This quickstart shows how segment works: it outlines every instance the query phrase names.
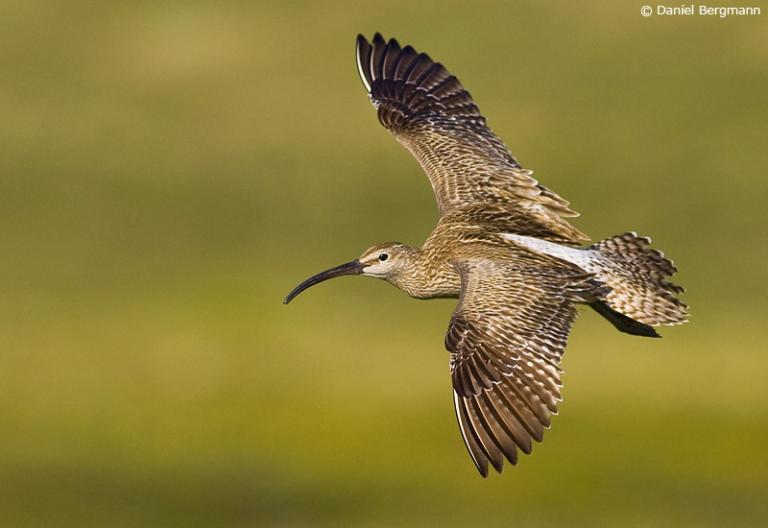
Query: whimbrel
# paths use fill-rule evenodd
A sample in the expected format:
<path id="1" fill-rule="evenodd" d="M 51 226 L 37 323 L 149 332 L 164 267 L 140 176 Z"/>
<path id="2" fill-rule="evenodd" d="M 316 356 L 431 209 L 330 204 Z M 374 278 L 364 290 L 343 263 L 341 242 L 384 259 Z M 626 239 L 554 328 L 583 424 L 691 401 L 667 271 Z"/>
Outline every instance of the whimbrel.
<path id="1" fill-rule="evenodd" d="M 504 458 L 516 465 L 518 451 L 530 454 L 533 440 L 541 441 L 561 398 L 560 362 L 576 312 L 575 303 L 590 306 L 622 332 L 640 336 L 659 337 L 653 326 L 685 323 L 688 309 L 676 296 L 684 290 L 667 280 L 676 270 L 672 262 L 650 246 L 650 239 L 629 232 L 583 247 L 589 238 L 564 219 L 577 215 L 565 200 L 533 178 L 531 171 L 523 168 L 498 137 L 488 127 L 476 104 L 454 75 L 430 57 L 392 39 L 387 42 L 378 32 L 370 43 L 359 34 L 356 49 L 357 69 L 380 121 L 418 161 L 432 185 L 441 217 L 421 249 L 394 242 L 373 245 L 355 260 L 320 273 L 301 283 L 284 299 L 285 304 L 314 284 L 343 275 L 364 275 L 384 279 L 414 298 L 459 297 L 459 302 L 451 318 L 445 340 L 450 359 L 455 410 L 463 440 L 480 474 L 487 477 L 489 464 L 501 473 Z"/>

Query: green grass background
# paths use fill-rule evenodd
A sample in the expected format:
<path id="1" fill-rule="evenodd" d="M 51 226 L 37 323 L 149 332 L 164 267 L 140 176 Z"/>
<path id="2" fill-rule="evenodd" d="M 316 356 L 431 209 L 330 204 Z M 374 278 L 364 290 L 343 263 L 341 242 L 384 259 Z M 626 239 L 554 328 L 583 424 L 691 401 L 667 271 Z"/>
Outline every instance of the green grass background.
<path id="1" fill-rule="evenodd" d="M 0 2 L 0 525 L 9 527 L 260 526 L 756 526 L 768 516 L 767 276 L 768 18 L 640 17 L 640 2 L 43 2 Z M 583 213 L 575 223 L 596 239 L 634 228 L 676 260 L 694 317 L 688 326 L 663 330 L 664 340 L 650 340 L 621 335 L 591 312 L 581 315 L 564 360 L 565 401 L 543 444 L 500 477 L 478 478 L 455 427 L 444 337 L 453 301 L 416 302 L 381 281 L 347 278 L 318 286 L 287 307 L 279 301 L 297 282 L 317 271 L 354 258 L 370 245 L 392 239 L 419 245 L 436 222 L 436 210 L 428 183 L 411 157 L 380 127 L 357 78 L 353 55 L 354 35 L 378 31 L 412 44 L 446 64 L 471 90 L 490 123 L 526 167 Z"/>

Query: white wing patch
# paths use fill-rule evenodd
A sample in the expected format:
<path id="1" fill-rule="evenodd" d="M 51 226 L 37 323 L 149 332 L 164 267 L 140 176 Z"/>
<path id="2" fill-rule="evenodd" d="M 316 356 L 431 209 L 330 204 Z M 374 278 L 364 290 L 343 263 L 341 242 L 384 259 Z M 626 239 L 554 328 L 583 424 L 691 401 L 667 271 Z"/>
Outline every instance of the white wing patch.
<path id="1" fill-rule="evenodd" d="M 568 262 L 576 265 L 588 272 L 598 274 L 603 269 L 600 265 L 602 257 L 597 251 L 590 249 L 573 248 L 533 237 L 520 235 L 509 233 L 503 233 L 501 236 L 506 239 L 516 243 L 536 253 L 548 255 Z"/>

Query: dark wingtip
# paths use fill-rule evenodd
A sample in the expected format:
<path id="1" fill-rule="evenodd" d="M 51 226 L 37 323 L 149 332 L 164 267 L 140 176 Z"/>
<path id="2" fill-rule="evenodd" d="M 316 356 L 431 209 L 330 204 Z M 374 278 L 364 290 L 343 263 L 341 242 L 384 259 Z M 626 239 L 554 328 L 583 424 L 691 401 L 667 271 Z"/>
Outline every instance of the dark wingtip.
<path id="1" fill-rule="evenodd" d="M 625 330 L 625 332 L 634 335 L 643 337 L 658 338 L 662 337 L 656 330 L 656 329 L 648 325 L 645 325 L 641 323 L 637 323 L 639 324 L 634 326 L 630 331 Z"/>
<path id="2" fill-rule="evenodd" d="M 592 308 L 612 324 L 618 330 L 622 332 L 637 336 L 659 338 L 661 337 L 653 327 L 635 320 L 609 307 L 605 301 L 597 301 L 589 304 Z"/>
<path id="3" fill-rule="evenodd" d="M 487 479 L 489 475 L 489 468 L 487 464 L 483 465 L 484 464 L 479 463 L 472 458 L 474 464 L 480 475 L 483 479 Z"/>

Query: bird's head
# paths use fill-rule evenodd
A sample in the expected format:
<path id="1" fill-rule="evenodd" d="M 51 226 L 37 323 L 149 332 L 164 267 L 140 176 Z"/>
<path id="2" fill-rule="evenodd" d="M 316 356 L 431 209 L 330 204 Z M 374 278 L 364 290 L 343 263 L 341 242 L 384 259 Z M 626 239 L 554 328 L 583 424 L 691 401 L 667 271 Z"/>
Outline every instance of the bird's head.
<path id="1" fill-rule="evenodd" d="M 346 275 L 365 275 L 390 280 L 396 277 L 412 260 L 416 250 L 407 245 L 395 242 L 389 242 L 375 245 L 364 251 L 358 259 L 335 267 L 319 273 L 305 280 L 290 292 L 283 301 L 285 305 L 303 291 L 316 284 L 335 277 Z"/>

